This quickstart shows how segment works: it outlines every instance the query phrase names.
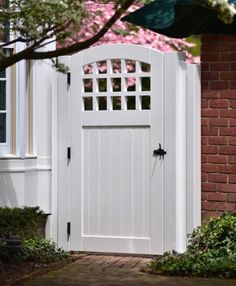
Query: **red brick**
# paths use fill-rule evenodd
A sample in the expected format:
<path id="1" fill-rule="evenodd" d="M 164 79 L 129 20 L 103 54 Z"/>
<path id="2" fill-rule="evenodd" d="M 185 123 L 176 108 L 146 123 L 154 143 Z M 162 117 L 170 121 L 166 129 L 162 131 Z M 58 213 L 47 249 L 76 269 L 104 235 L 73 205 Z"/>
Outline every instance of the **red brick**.
<path id="1" fill-rule="evenodd" d="M 235 90 L 236 90 L 236 80 L 231 80 L 230 83 L 230 89 Z"/>
<path id="2" fill-rule="evenodd" d="M 230 46 L 230 50 L 233 51 L 235 51 L 236 53 L 236 44 L 231 44 Z"/>
<path id="3" fill-rule="evenodd" d="M 230 121 L 230 127 L 236 127 L 236 118 L 231 118 Z"/>
<path id="4" fill-rule="evenodd" d="M 227 195 L 226 193 L 222 193 L 216 192 L 218 193 L 212 192 L 210 193 L 208 193 L 208 200 L 211 201 L 224 201 L 227 199 Z"/>
<path id="5" fill-rule="evenodd" d="M 231 203 L 232 204 L 225 202 L 217 202 L 216 206 L 216 210 L 225 212 L 228 211 L 226 212 L 230 212 L 234 211 L 235 207 L 235 204 Z"/>
<path id="6" fill-rule="evenodd" d="M 222 163 L 227 163 L 227 156 L 223 155 L 209 155 L 208 158 L 208 162 L 211 163 L 220 163 L 224 164 Z"/>
<path id="7" fill-rule="evenodd" d="M 228 201 L 231 202 L 236 202 L 236 193 L 230 193 L 232 194 L 228 194 Z"/>
<path id="8" fill-rule="evenodd" d="M 227 144 L 228 140 L 227 137 L 209 137 L 208 141 L 210 145 L 223 145 Z"/>
<path id="9" fill-rule="evenodd" d="M 220 80 L 234 80 L 236 77 L 236 70 L 235 72 L 233 71 L 222 71 L 220 74 Z"/>
<path id="10" fill-rule="evenodd" d="M 232 71 L 236 71 L 236 63 L 230 63 L 230 70 Z"/>
<path id="11" fill-rule="evenodd" d="M 202 192 L 203 191 L 217 191 L 218 189 L 218 184 L 216 183 L 212 183 L 206 182 L 208 183 L 203 182 L 201 185 Z"/>
<path id="12" fill-rule="evenodd" d="M 201 63 L 201 71 L 209 71 L 209 66 L 211 66 L 207 63 L 203 63 L 202 65 Z M 230 69 L 230 66 L 229 67 Z"/>
<path id="13" fill-rule="evenodd" d="M 216 127 L 209 127 L 203 126 L 201 130 L 203 137 L 205 134 L 205 136 L 209 135 L 207 136 L 217 136 L 218 134 L 218 128 Z"/>
<path id="14" fill-rule="evenodd" d="M 231 134 L 231 129 L 227 127 L 223 127 L 219 128 L 220 130 L 219 131 L 219 135 L 222 136 L 230 136 Z"/>
<path id="15" fill-rule="evenodd" d="M 202 154 L 201 157 L 201 163 L 205 163 L 209 160 L 208 159 L 207 155 Z"/>
<path id="16" fill-rule="evenodd" d="M 214 91 L 210 90 L 203 90 L 202 93 L 201 97 L 207 99 L 218 99 L 219 97 L 219 91 L 213 90 Z"/>
<path id="17" fill-rule="evenodd" d="M 228 158 L 228 162 L 231 164 L 236 164 L 236 155 L 229 155 Z"/>
<path id="18" fill-rule="evenodd" d="M 236 194 L 236 184 L 219 184 L 218 187 L 220 192 L 233 193 L 235 192 Z"/>
<path id="19" fill-rule="evenodd" d="M 209 146 L 205 145 L 207 146 L 202 146 L 201 150 L 202 154 L 217 154 L 217 146 Z"/>
<path id="20" fill-rule="evenodd" d="M 236 108 L 236 100 L 232 100 L 228 103 L 230 103 L 230 107 L 232 108 Z"/>
<path id="21" fill-rule="evenodd" d="M 227 109 L 227 110 L 222 109 L 221 111 L 220 109 L 220 117 L 227 118 L 236 118 L 236 110 L 231 109 Z"/>
<path id="22" fill-rule="evenodd" d="M 234 52 L 232 53 L 221 53 L 220 56 L 220 61 L 223 62 L 229 62 L 236 61 L 236 53 Z M 214 54 L 213 58 L 217 58 L 217 57 L 214 53 L 213 56 Z"/>
<path id="23" fill-rule="evenodd" d="M 219 96 L 220 98 L 231 99 L 236 99 L 236 90 L 223 90 L 219 92 Z"/>
<path id="24" fill-rule="evenodd" d="M 224 154 L 229 155 L 236 154 L 236 146 L 220 146 L 218 147 L 219 149 L 219 154 Z"/>
<path id="25" fill-rule="evenodd" d="M 203 164 L 201 168 L 202 170 L 202 172 L 209 173 L 215 173 L 219 170 L 218 169 L 216 164 Z"/>
<path id="26" fill-rule="evenodd" d="M 210 34 L 206 35 L 202 35 L 201 40 L 203 48 L 204 51 L 204 45 L 208 43 L 217 42 L 219 42 L 221 38 L 219 34 Z"/>
<path id="27" fill-rule="evenodd" d="M 202 172 L 201 175 L 201 182 L 207 182 L 208 177 L 207 174 Z"/>
<path id="28" fill-rule="evenodd" d="M 222 126 L 226 126 L 227 128 L 229 121 L 227 118 L 210 118 L 209 121 L 209 126 L 220 126 L 218 127 Z"/>
<path id="29" fill-rule="evenodd" d="M 236 136 L 236 128 L 235 127 L 231 127 L 230 130 L 230 135 L 232 136 Z"/>
<path id="30" fill-rule="evenodd" d="M 230 165 L 224 164 L 220 164 L 218 165 L 217 166 L 217 171 L 220 173 L 230 174 L 231 173 L 231 169 Z"/>
<path id="31" fill-rule="evenodd" d="M 219 113 L 219 110 L 214 109 L 202 108 L 201 112 L 201 116 L 204 117 L 218 117 Z"/>
<path id="32" fill-rule="evenodd" d="M 215 90 L 222 90 L 229 89 L 229 81 L 211 81 L 209 87 L 210 89 Z"/>
<path id="33" fill-rule="evenodd" d="M 201 144 L 203 145 L 207 145 L 208 143 L 208 137 L 206 136 L 207 137 L 202 136 L 201 139 Z"/>
<path id="34" fill-rule="evenodd" d="M 204 99 L 202 99 L 201 102 L 201 108 L 207 108 L 208 106 L 208 100 Z"/>
<path id="35" fill-rule="evenodd" d="M 210 174 L 212 173 L 208 174 L 208 181 L 211 182 L 227 183 L 227 177 L 229 177 L 225 174 Z"/>
<path id="36" fill-rule="evenodd" d="M 224 108 L 228 108 L 229 103 L 227 99 L 211 99 L 213 100 L 209 100 L 209 107 L 214 108 L 219 108 L 223 109 Z"/>
<path id="37" fill-rule="evenodd" d="M 205 81 L 201 80 L 201 90 L 209 90 L 210 84 L 209 86 L 209 81 Z"/>
<path id="38" fill-rule="evenodd" d="M 236 182 L 236 175 L 229 175 L 229 183 L 235 184 Z"/>
<path id="39" fill-rule="evenodd" d="M 208 202 L 202 202 L 202 209 L 205 210 L 216 210 L 217 206 L 217 203 L 216 202 L 212 202 L 206 201 Z"/>
<path id="40" fill-rule="evenodd" d="M 221 77 L 219 77 L 219 72 L 212 72 L 214 71 L 208 72 L 204 72 L 204 70 L 201 74 L 202 81 L 203 80 L 217 80 Z"/>
<path id="41" fill-rule="evenodd" d="M 229 140 L 229 144 L 232 145 L 236 145 L 236 137 L 230 137 Z"/>
<path id="42" fill-rule="evenodd" d="M 233 35 L 220 34 L 219 37 L 219 42 L 228 43 L 235 43 L 236 39 L 236 37 Z"/>
<path id="43" fill-rule="evenodd" d="M 210 64 L 210 70 L 213 71 L 230 71 L 230 64 L 228 63 L 211 63 L 206 65 L 208 65 L 209 66 Z"/>
<path id="44" fill-rule="evenodd" d="M 201 56 L 201 61 L 204 62 L 219 62 L 220 60 L 220 54 L 218 53 L 202 53 Z"/>
<path id="45" fill-rule="evenodd" d="M 202 118 L 201 121 L 201 126 L 209 126 L 209 119 L 207 118 Z"/>

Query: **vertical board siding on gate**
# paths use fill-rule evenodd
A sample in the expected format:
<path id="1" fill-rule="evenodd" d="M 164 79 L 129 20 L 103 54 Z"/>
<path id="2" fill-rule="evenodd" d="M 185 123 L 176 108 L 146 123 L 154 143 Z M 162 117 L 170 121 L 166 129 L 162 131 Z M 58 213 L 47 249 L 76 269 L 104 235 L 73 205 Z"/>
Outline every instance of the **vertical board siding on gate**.
<path id="1" fill-rule="evenodd" d="M 149 160 L 148 160 L 150 149 L 150 135 L 149 128 L 131 128 L 127 127 L 121 128 L 103 128 L 83 128 L 83 139 L 84 153 L 83 162 L 84 202 L 83 235 L 126 237 L 150 237 L 150 231 L 149 219 L 150 213 L 150 196 L 145 195 L 150 191 L 150 181 L 147 176 L 150 172 Z M 107 200 L 111 202 L 110 207 L 107 203 Z M 99 141 L 99 145 L 94 143 Z"/>

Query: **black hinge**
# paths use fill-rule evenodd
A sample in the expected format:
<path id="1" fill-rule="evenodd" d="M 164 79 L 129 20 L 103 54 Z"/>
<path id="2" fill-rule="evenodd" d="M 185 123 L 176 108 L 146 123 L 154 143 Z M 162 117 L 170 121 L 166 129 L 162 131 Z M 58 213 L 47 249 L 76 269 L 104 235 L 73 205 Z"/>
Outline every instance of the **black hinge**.
<path id="1" fill-rule="evenodd" d="M 68 147 L 67 150 L 67 159 L 70 160 L 71 158 L 71 147 Z"/>
<path id="2" fill-rule="evenodd" d="M 67 234 L 70 235 L 71 233 L 71 223 L 69 222 L 67 222 Z"/>
<path id="3" fill-rule="evenodd" d="M 71 83 L 71 73 L 69 71 L 67 74 L 67 84 L 70 85 Z"/>

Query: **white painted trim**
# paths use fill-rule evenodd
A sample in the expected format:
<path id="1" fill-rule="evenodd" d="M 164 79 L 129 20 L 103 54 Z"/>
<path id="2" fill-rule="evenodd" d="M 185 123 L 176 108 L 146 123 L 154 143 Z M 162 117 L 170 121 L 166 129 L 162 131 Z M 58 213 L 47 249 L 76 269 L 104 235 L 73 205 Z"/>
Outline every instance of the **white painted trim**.
<path id="1" fill-rule="evenodd" d="M 187 131 L 187 233 L 191 233 L 193 229 L 201 225 L 201 94 L 200 65 L 188 65 L 187 68 Z"/>

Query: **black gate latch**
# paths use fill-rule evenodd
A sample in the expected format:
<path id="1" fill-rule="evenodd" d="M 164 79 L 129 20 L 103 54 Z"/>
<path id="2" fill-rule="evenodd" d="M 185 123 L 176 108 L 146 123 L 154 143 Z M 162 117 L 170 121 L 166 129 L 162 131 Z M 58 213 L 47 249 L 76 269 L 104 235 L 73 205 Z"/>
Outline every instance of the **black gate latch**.
<path id="1" fill-rule="evenodd" d="M 160 160 L 161 158 L 162 160 L 167 153 L 167 151 L 165 151 L 165 150 L 161 148 L 161 144 L 159 142 L 159 148 L 153 151 L 153 156 L 160 156 Z"/>

